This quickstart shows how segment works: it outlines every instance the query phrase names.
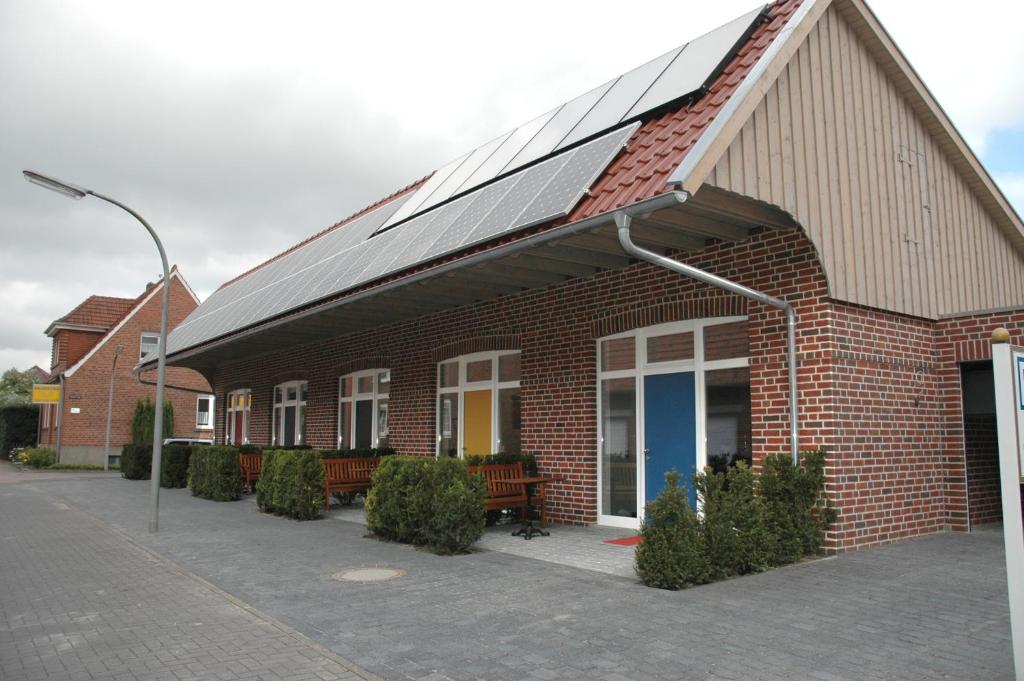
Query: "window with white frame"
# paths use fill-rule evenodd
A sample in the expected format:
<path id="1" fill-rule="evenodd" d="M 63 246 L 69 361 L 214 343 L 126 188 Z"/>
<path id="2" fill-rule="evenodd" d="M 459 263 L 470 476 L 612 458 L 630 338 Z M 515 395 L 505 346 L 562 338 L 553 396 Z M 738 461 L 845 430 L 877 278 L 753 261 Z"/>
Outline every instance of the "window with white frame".
<path id="1" fill-rule="evenodd" d="M 487 455 L 498 452 L 521 453 L 520 351 L 493 351 L 462 356 L 441 362 L 438 371 L 438 397 L 436 419 L 437 455 L 456 457 Z"/>
<path id="2" fill-rule="evenodd" d="M 305 444 L 305 413 L 308 391 L 308 385 L 306 381 L 292 381 L 275 386 L 273 398 L 273 411 L 272 438 L 274 446 L 287 447 Z"/>
<path id="3" fill-rule="evenodd" d="M 248 444 L 249 417 L 251 408 L 251 389 L 242 389 L 229 392 L 226 397 L 225 444 L 238 445 Z"/>
<path id="4" fill-rule="evenodd" d="M 338 448 L 343 450 L 352 449 L 363 449 L 375 447 L 387 447 L 389 443 L 388 410 L 390 387 L 390 369 L 370 369 L 342 376 L 339 381 Z"/>
<path id="5" fill-rule="evenodd" d="M 159 333 L 151 332 L 142 332 L 140 339 L 140 360 L 145 358 L 149 354 L 157 352 L 160 338 Z"/>
<path id="6" fill-rule="evenodd" d="M 214 395 L 201 395 L 197 397 L 196 408 L 196 428 L 200 430 L 209 430 L 213 429 Z"/>

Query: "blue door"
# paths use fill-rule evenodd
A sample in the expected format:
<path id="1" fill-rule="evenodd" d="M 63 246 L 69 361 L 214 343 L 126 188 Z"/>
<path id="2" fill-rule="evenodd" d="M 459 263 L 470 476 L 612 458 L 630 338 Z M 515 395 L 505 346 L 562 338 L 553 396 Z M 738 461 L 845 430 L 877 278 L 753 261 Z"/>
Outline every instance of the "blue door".
<path id="1" fill-rule="evenodd" d="M 645 500 L 650 503 L 665 486 L 665 474 L 674 468 L 678 471 L 687 488 L 691 504 L 696 508 L 696 497 L 690 479 L 696 469 L 696 423 L 695 380 L 693 371 L 644 376 L 645 472 Z"/>

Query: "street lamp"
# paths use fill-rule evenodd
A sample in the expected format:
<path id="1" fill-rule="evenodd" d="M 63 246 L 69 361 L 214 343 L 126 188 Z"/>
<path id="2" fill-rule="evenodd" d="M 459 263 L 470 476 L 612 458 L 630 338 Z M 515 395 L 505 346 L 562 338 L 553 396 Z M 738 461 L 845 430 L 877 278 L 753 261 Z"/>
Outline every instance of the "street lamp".
<path id="1" fill-rule="evenodd" d="M 114 386 L 116 374 L 116 369 L 119 355 L 124 351 L 123 345 L 116 345 L 115 352 L 112 363 L 108 394 L 108 405 L 105 434 L 104 455 L 104 471 L 109 470 L 110 450 L 110 441 L 111 433 Z"/>
<path id="2" fill-rule="evenodd" d="M 158 521 L 160 478 L 163 434 L 163 415 L 167 334 L 170 286 L 168 261 L 162 244 L 155 230 L 134 210 L 116 200 L 87 189 L 80 187 L 25 169 L 22 173 L 28 181 L 76 200 L 90 195 L 119 207 L 135 217 L 147 230 L 156 244 L 161 258 L 163 273 L 162 317 L 158 347 L 158 367 L 151 475 L 151 501 L 149 531 L 154 533 L 158 531 Z"/>

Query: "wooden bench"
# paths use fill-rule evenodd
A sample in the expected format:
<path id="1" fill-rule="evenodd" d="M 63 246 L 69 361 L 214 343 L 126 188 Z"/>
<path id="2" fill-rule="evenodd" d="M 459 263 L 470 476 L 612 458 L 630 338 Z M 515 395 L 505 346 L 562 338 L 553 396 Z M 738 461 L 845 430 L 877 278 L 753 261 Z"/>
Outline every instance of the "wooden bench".
<path id="1" fill-rule="evenodd" d="M 527 496 L 526 485 L 522 483 L 510 483 L 505 481 L 511 479 L 520 479 L 525 478 L 522 461 L 512 464 L 492 464 L 468 467 L 470 474 L 480 474 L 485 478 L 487 494 L 486 507 L 487 511 L 511 508 L 519 508 L 521 517 L 525 520 L 529 501 Z"/>
<path id="2" fill-rule="evenodd" d="M 380 457 L 354 458 L 342 458 L 324 459 L 324 484 L 325 508 L 329 511 L 331 495 L 335 493 L 347 493 L 366 492 L 371 486 L 371 476 L 380 461 Z"/>
<path id="3" fill-rule="evenodd" d="M 252 491 L 252 483 L 259 480 L 261 474 L 262 454 L 240 453 L 240 466 L 245 486 L 247 490 Z"/>

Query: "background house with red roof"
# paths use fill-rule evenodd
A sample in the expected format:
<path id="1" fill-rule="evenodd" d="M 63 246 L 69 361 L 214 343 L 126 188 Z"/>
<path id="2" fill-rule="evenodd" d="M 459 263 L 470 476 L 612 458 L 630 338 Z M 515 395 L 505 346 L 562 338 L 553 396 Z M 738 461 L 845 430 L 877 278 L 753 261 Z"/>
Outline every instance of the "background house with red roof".
<path id="1" fill-rule="evenodd" d="M 110 382 L 113 373 L 114 389 L 111 434 L 111 454 L 118 457 L 121 446 L 131 441 L 130 423 L 138 400 L 153 400 L 155 395 L 155 371 L 136 374 L 132 371 L 144 355 L 156 350 L 159 335 L 163 281 L 147 284 L 145 291 L 135 298 L 126 298 L 92 295 L 64 316 L 54 321 L 44 332 L 52 339 L 51 366 L 47 382 L 63 384 L 63 402 L 58 405 L 43 405 L 40 410 L 39 445 L 59 447 L 59 462 L 102 464 Z M 168 368 L 166 397 L 174 406 L 174 429 L 165 436 L 208 438 L 212 436 L 213 400 L 208 382 L 196 372 L 182 368 Z M 169 328 L 173 328 L 199 305 L 198 299 L 176 267 L 171 270 Z"/>

